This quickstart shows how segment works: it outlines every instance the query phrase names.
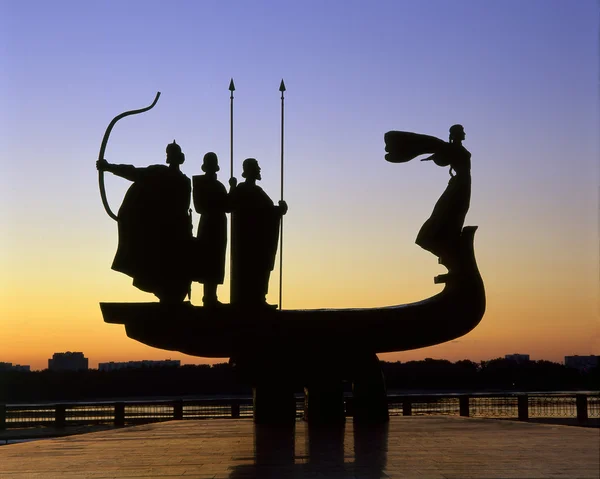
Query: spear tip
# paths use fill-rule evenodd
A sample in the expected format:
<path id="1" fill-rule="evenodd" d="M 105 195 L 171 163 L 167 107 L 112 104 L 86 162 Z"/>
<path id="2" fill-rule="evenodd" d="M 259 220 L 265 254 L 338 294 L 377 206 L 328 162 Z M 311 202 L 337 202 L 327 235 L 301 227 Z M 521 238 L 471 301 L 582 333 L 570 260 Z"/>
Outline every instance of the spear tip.
<path id="1" fill-rule="evenodd" d="M 282 79 L 280 84 L 279 91 L 283 92 L 286 91 L 286 86 L 285 88 L 284 80 Z"/>
<path id="2" fill-rule="evenodd" d="M 235 87 L 234 83 L 233 78 L 231 78 L 229 86 L 229 90 L 233 92 L 235 89 Z"/>

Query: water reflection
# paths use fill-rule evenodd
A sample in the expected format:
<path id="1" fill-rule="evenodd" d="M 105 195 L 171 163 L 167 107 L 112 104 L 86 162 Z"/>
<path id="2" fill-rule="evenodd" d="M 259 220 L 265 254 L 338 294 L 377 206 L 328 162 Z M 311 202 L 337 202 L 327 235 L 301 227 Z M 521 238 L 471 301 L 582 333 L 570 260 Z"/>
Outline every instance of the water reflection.
<path id="1" fill-rule="evenodd" d="M 388 424 L 379 425 L 355 424 L 349 422 L 341 425 L 321 426 L 309 425 L 304 422 L 299 422 L 294 425 L 286 426 L 274 426 L 254 425 L 254 463 L 234 467 L 229 477 L 235 479 L 256 477 L 263 478 L 279 478 L 283 479 L 309 477 L 320 477 L 337 478 L 360 477 L 366 479 L 381 477 L 387 463 Z"/>

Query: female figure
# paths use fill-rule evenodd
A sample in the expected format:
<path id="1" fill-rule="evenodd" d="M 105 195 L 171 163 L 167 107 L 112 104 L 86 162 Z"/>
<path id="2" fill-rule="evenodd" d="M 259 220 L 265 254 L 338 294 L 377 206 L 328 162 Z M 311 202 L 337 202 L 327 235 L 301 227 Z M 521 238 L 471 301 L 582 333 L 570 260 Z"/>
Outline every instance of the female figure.
<path id="1" fill-rule="evenodd" d="M 402 131 L 390 131 L 385 134 L 386 152 L 386 160 L 395 163 L 406 162 L 422 154 L 434 153 L 423 161 L 431 160 L 439 166 L 445 167 L 450 166 L 449 171 L 451 178 L 446 189 L 437 202 L 429 219 L 423 224 L 416 238 L 416 243 L 426 250 L 431 252 L 440 258 L 440 263 L 444 264 L 449 270 L 456 266 L 456 261 L 458 254 L 458 246 L 466 214 L 469 209 L 471 189 L 470 160 L 471 154 L 463 147 L 462 142 L 465 138 L 464 128 L 457 124 L 450 127 L 450 134 L 448 143 L 431 136 Z"/>
<path id="2" fill-rule="evenodd" d="M 447 187 L 437 202 L 429 219 L 423 224 L 416 238 L 416 244 L 440 257 L 442 264 L 448 265 L 444 262 L 449 254 L 456 253 L 461 232 L 470 203 L 471 188 L 470 161 L 471 155 L 461 143 L 466 137 L 463 127 L 459 125 L 453 125 L 450 129 L 449 143 L 444 143 L 433 155 L 421 161 L 433 161 L 436 165 L 444 167 L 450 166 L 449 172 L 451 177 Z"/>

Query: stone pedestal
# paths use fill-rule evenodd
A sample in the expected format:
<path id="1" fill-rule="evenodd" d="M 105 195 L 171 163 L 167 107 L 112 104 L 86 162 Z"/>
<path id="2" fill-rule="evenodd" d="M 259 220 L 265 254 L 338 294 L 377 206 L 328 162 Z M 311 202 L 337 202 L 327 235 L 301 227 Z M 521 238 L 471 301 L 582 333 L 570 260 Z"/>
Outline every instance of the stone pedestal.
<path id="1" fill-rule="evenodd" d="M 345 419 L 344 401 L 343 394 L 343 384 L 341 380 L 336 378 L 332 378 L 328 381 L 324 380 L 310 383 L 305 389 L 304 416 L 304 420 L 312 424 L 335 424 L 344 423 Z"/>
<path id="2" fill-rule="evenodd" d="M 263 384 L 257 384 L 253 389 L 254 422 L 257 424 L 272 425 L 279 425 L 294 424 L 296 416 L 296 402 L 292 388 L 284 386 L 273 380 L 273 383 Z"/>
<path id="3" fill-rule="evenodd" d="M 389 421 L 387 394 L 384 377 L 377 356 L 373 354 L 356 361 L 353 383 L 353 414 L 355 422 L 374 423 L 381 423 Z"/>

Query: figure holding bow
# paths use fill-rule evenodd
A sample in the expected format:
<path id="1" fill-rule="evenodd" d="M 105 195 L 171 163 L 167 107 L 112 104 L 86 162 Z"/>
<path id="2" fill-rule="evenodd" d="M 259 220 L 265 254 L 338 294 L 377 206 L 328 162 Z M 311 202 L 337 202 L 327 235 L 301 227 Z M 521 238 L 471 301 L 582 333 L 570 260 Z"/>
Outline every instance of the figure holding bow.
<path id="1" fill-rule="evenodd" d="M 111 269 L 132 276 L 134 286 L 144 291 L 153 293 L 163 302 L 181 302 L 189 292 L 191 283 L 188 260 L 192 236 L 191 218 L 189 212 L 191 192 L 191 183 L 189 178 L 179 170 L 185 158 L 180 146 L 174 141 L 166 147 L 166 165 L 153 165 L 146 167 L 112 164 L 103 159 L 97 160 L 97 170 L 110 172 L 133 182 L 126 194 L 117 216 L 119 237 L 119 244 Z"/>

